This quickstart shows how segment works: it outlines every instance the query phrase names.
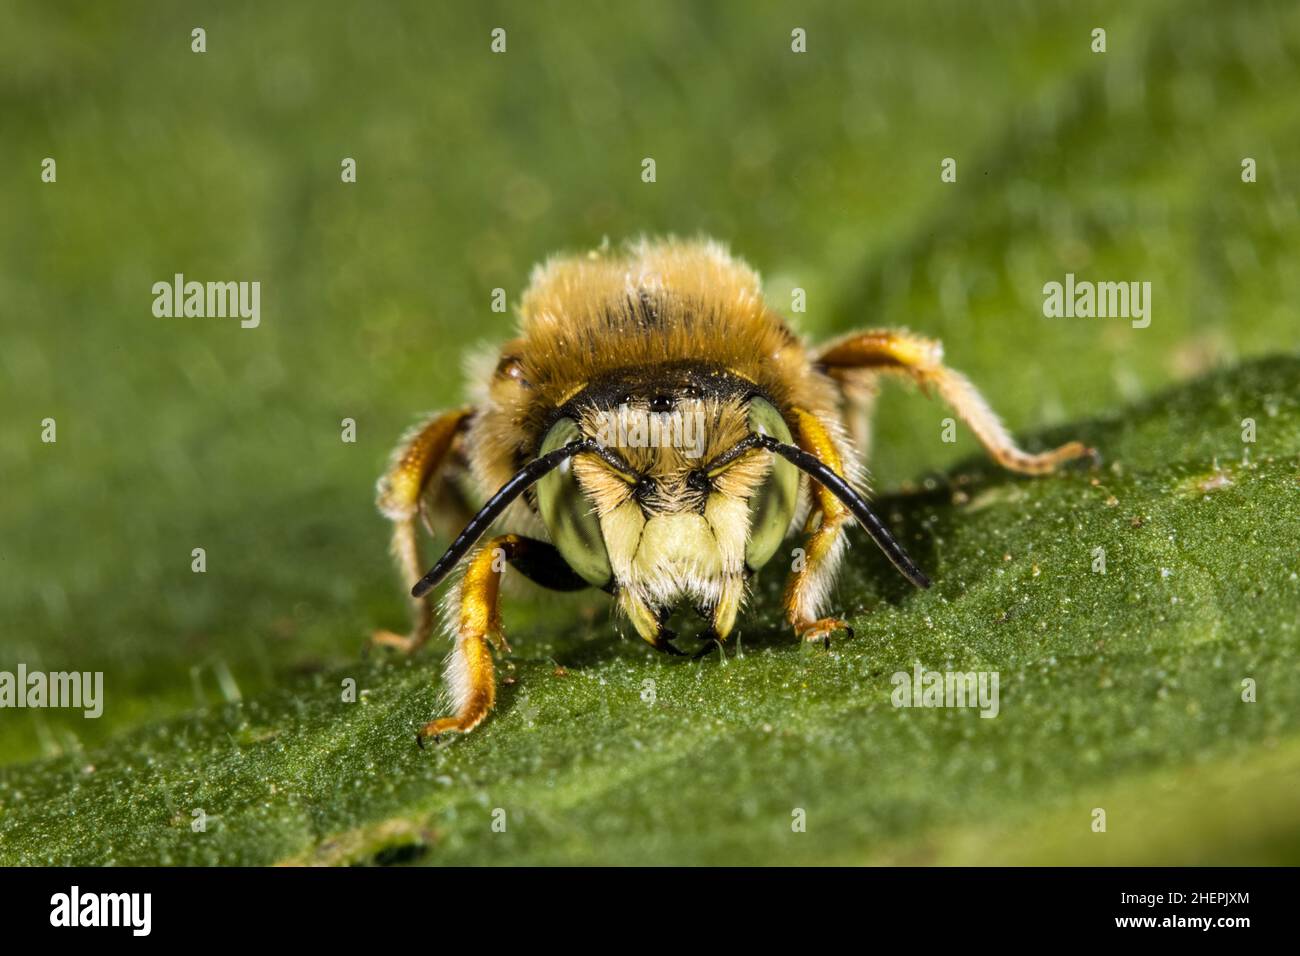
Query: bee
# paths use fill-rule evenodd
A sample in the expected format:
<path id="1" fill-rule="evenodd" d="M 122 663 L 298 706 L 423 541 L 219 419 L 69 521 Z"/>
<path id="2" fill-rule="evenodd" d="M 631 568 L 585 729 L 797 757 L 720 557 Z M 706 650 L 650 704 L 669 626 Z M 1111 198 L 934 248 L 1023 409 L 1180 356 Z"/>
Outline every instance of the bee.
<path id="1" fill-rule="evenodd" d="M 665 654 L 683 654 L 669 625 L 679 605 L 704 619 L 705 651 L 728 638 L 746 601 L 749 581 L 796 531 L 804 536 L 782 595 L 785 617 L 798 639 L 822 641 L 848 625 L 824 611 L 846 544 L 846 530 L 855 520 L 906 579 L 923 589 L 931 583 L 867 503 L 863 469 L 871 407 L 883 376 L 909 378 L 947 402 L 1002 467 L 1037 476 L 1092 452 L 1077 441 L 1038 455 L 1022 451 L 968 378 L 944 365 L 941 344 L 900 329 L 862 330 L 811 348 L 763 298 L 757 273 L 715 241 L 639 240 L 622 251 L 553 258 L 535 268 L 521 301 L 519 334 L 501 348 L 468 405 L 431 415 L 403 437 L 378 485 L 378 507 L 393 523 L 392 551 L 409 594 L 413 621 L 409 634 L 375 631 L 372 642 L 414 652 L 430 640 L 436 615 L 431 592 L 458 568 L 464 569 L 442 602 L 451 647 L 444 666 L 450 713 L 423 726 L 416 741 L 472 730 L 489 715 L 497 695 L 492 651 L 510 652 L 499 610 L 500 583 L 507 566 L 546 589 L 603 589 L 640 637 Z M 449 524 L 459 512 L 468 520 L 427 573 L 421 555 L 421 519 Z M 472 516 L 465 491 L 468 483 L 492 494 Z M 498 522 L 513 529 L 484 538 Z"/>

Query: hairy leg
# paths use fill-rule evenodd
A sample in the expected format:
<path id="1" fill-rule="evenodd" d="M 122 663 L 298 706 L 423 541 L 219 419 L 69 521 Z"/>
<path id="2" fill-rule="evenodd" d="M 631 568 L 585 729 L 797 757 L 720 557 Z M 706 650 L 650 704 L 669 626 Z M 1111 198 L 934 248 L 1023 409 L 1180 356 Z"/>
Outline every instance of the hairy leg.
<path id="1" fill-rule="evenodd" d="M 408 634 L 400 635 L 384 630 L 374 631 L 371 643 L 413 652 L 424 645 L 432 634 L 433 612 L 430 597 L 417 598 L 409 597 L 409 587 L 425 572 L 419 546 L 419 523 L 421 498 L 429 484 L 456 455 L 458 440 L 470 418 L 471 411 L 468 407 L 434 415 L 407 433 L 394 451 L 389 467 L 378 483 L 376 500 L 380 511 L 393 522 L 391 549 L 411 607 L 412 628 Z"/>
<path id="2" fill-rule="evenodd" d="M 844 527 L 853 520 L 850 511 L 838 498 L 815 481 L 811 486 L 813 504 L 805 526 L 806 540 L 785 588 L 783 601 L 788 621 L 803 640 L 825 640 L 833 630 L 849 629 L 842 620 L 833 617 L 819 618 L 818 614 L 826 599 L 846 542 Z M 792 433 L 798 446 L 818 458 L 839 476 L 845 477 L 844 463 L 838 447 L 828 427 L 810 412 L 797 408 L 792 412 L 796 422 Z"/>
<path id="3" fill-rule="evenodd" d="M 861 381 L 862 373 L 869 371 L 910 375 L 924 390 L 937 392 L 969 426 L 991 456 L 1003 467 L 1018 473 L 1040 475 L 1052 472 L 1060 463 L 1094 454 L 1092 450 L 1076 440 L 1048 452 L 1031 454 L 1021 450 L 977 389 L 964 375 L 944 366 L 942 343 L 900 330 L 872 330 L 851 335 L 830 344 L 818 355 L 818 363 L 829 375 L 850 386 Z"/>
<path id="4" fill-rule="evenodd" d="M 532 580 L 553 590 L 570 591 L 590 586 L 565 563 L 557 550 L 549 543 L 514 534 L 504 534 L 491 539 L 469 557 L 463 577 L 447 599 L 447 628 L 454 642 L 445 662 L 444 676 L 453 714 L 427 723 L 416 738 L 420 741 L 449 732 L 467 732 L 477 726 L 494 707 L 496 691 L 492 646 L 504 653 L 510 652 L 500 618 L 499 595 L 500 583 L 508 563 Z"/>

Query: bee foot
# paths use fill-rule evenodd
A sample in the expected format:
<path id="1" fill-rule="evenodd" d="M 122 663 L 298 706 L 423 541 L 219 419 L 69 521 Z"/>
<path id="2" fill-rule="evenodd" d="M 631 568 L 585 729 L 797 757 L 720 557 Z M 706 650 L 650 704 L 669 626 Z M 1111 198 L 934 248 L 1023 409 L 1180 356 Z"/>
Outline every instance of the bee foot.
<path id="1" fill-rule="evenodd" d="M 436 744 L 440 743 L 443 735 L 450 732 L 460 732 L 464 730 L 461 719 L 454 717 L 448 717 L 429 722 L 417 732 L 416 737 L 417 744 L 424 750 L 425 742 L 429 740 Z"/>
<path id="2" fill-rule="evenodd" d="M 795 626 L 796 633 L 803 641 L 808 642 L 820 641 L 828 650 L 830 646 L 830 637 L 832 633 L 842 629 L 850 640 L 854 637 L 854 631 L 846 622 L 838 618 L 828 617 Z"/>
<path id="3" fill-rule="evenodd" d="M 381 629 L 373 631 L 363 648 L 363 655 L 367 655 L 372 647 L 384 647 L 391 648 L 408 655 L 412 654 L 424 645 L 424 640 L 416 635 L 400 635 L 390 631 Z"/>

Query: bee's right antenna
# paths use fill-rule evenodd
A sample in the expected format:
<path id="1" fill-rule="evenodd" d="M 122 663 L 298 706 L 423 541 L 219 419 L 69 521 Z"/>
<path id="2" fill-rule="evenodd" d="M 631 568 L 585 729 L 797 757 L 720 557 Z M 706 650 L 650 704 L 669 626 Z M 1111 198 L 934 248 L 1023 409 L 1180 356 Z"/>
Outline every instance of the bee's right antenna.
<path id="1" fill-rule="evenodd" d="M 497 491 L 472 519 L 430 570 L 413 587 L 410 594 L 418 599 L 438 585 L 474 545 L 506 508 L 525 490 L 567 459 L 584 452 L 602 452 L 600 447 L 592 438 L 576 440 L 530 462 Z"/>

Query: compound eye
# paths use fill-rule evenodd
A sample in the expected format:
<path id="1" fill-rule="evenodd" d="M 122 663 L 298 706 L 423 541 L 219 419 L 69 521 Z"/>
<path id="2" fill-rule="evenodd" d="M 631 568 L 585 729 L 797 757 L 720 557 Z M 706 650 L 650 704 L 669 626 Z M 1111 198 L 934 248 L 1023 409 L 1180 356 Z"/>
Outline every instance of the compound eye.
<path id="1" fill-rule="evenodd" d="M 552 541 L 570 567 L 593 586 L 602 587 L 608 583 L 612 574 L 599 520 L 592 503 L 582 491 L 573 470 L 572 456 L 540 479 L 536 487 L 538 507 Z M 583 437 L 573 419 L 562 418 L 549 430 L 538 455 L 546 454 Z"/>
<path id="2" fill-rule="evenodd" d="M 799 484 L 799 472 L 795 466 L 783 458 L 772 454 L 772 468 L 764 482 L 749 500 L 750 531 L 746 549 L 746 564 L 750 570 L 756 570 L 766 564 L 780 546 L 792 521 L 796 506 Z M 786 444 L 792 444 L 791 432 L 777 409 L 763 398 L 751 398 L 749 409 L 749 426 L 751 431 L 767 435 Z"/>

